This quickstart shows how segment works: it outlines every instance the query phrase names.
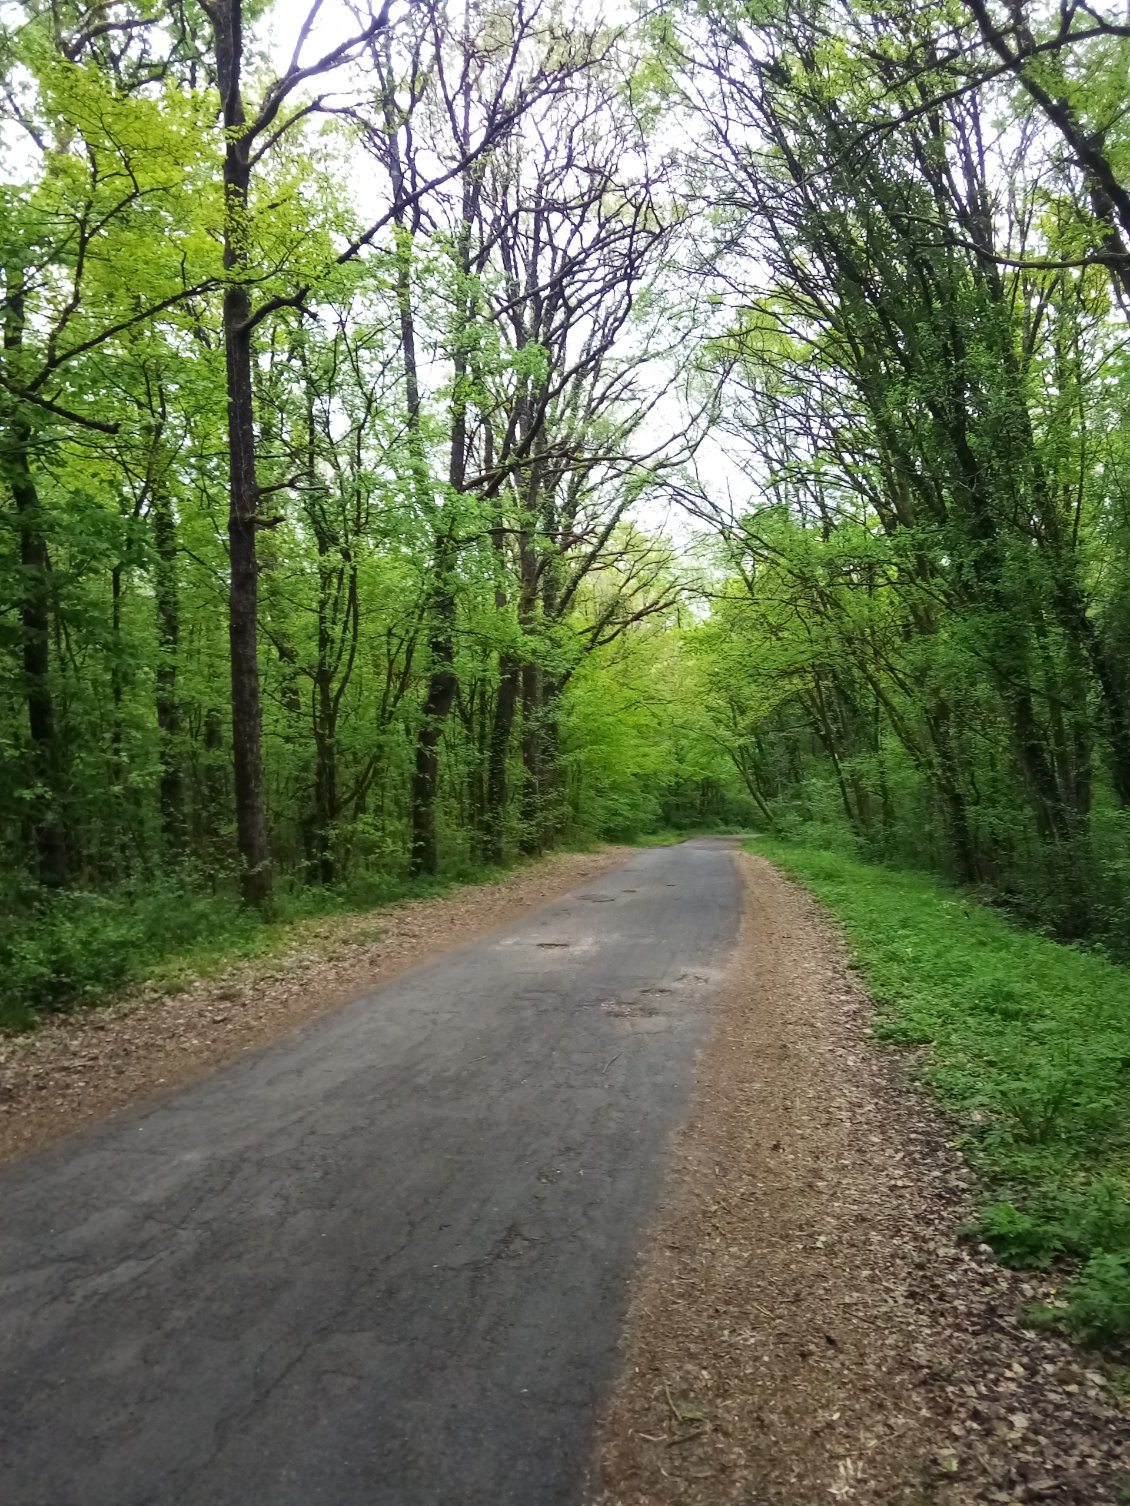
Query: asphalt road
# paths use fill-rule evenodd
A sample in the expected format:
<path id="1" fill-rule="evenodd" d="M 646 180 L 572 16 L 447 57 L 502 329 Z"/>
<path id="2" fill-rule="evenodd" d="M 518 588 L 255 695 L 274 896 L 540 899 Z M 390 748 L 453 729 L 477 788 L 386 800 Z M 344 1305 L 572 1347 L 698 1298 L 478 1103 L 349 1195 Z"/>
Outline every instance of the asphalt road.
<path id="1" fill-rule="evenodd" d="M 0 1506 L 564 1506 L 582 1495 L 596 1406 L 612 1375 L 634 1252 L 657 1197 L 667 1137 L 685 1109 L 708 997 L 737 933 L 741 886 L 724 840 L 710 839 L 640 853 L 589 885 L 324 1016 L 303 1031 L 157 1104 L 128 1114 L 0 1173 Z"/>

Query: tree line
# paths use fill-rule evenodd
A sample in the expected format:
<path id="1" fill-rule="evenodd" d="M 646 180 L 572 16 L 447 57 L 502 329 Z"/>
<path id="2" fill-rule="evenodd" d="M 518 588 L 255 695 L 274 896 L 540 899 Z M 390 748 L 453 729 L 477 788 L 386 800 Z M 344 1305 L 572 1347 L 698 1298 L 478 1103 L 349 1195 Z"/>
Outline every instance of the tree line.
<path id="1" fill-rule="evenodd" d="M 21 894 L 101 887 L 184 867 L 236 877 L 247 903 L 268 908 L 275 878 L 331 885 L 368 864 L 433 874 L 446 854 L 481 863 L 541 849 L 578 822 L 597 828 L 609 778 L 587 758 L 579 680 L 609 671 L 620 639 L 672 623 L 683 588 L 671 544 L 635 516 L 695 446 L 695 417 L 660 435 L 646 421 L 657 394 L 685 361 L 692 331 L 665 306 L 658 274 L 679 233 L 670 154 L 657 147 L 631 81 L 641 53 L 633 35 L 545 4 L 381 6 L 323 18 L 315 4 L 288 39 L 271 38 L 262 9 L 227 0 L 177 6 L 29 4 L 5 31 L 0 56 L 7 104 L 0 455 L 5 495 L 1 839 Z M 630 774 L 616 801 L 641 797 L 643 780 Z"/>
<path id="2" fill-rule="evenodd" d="M 707 486 L 692 488 L 688 501 L 720 534 L 727 575 L 702 646 L 718 724 L 763 819 L 841 834 L 881 859 L 940 870 L 1066 939 L 1096 938 L 1125 948 L 1130 785 L 1130 601 L 1127 595 L 1127 294 L 1130 271 L 1125 74 L 1130 28 L 1103 8 L 1071 3 L 1056 10 L 975 0 L 955 6 L 824 4 L 788 8 L 758 23 L 730 6 L 665 30 L 673 78 L 689 112 L 710 122 L 702 171 L 718 228 L 701 275 L 713 279 L 726 313 L 704 359 L 721 392 L 719 419 L 761 491 L 732 507 Z"/>
<path id="3" fill-rule="evenodd" d="M 947 874 L 1060 936 L 1123 945 L 1130 856 L 1130 583 L 1125 465 L 1130 236 L 1124 79 L 1130 28 L 1101 6 L 808 0 L 752 10 L 724 0 L 599 17 L 545 0 L 434 0 L 283 12 L 242 0 L 190 0 L 168 5 L 32 0 L 7 12 L 0 38 L 3 109 L 0 239 L 0 827 L 8 957 L 71 895 L 233 892 L 262 912 L 296 889 L 341 890 L 369 873 L 427 875 L 539 851 L 568 836 L 628 836 L 665 824 L 755 823 Z"/>

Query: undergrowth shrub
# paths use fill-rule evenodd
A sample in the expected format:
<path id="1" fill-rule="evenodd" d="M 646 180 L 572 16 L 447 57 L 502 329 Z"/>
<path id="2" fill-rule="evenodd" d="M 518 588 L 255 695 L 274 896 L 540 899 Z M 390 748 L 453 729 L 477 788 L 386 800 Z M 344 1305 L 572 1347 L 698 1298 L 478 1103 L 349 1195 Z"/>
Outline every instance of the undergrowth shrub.
<path id="1" fill-rule="evenodd" d="M 991 1246 L 998 1257 L 1005 1264 L 1020 1268 L 1046 1268 L 1062 1250 L 1062 1245 L 1053 1226 L 1009 1203 L 997 1202 L 984 1207 L 976 1231 L 979 1237 Z"/>
<path id="2" fill-rule="evenodd" d="M 230 895 L 212 893 L 187 881 L 178 883 L 165 880 L 100 894 L 79 890 L 25 891 L 0 920 L 0 975 L 4 980 L 0 1003 L 0 1028 L 25 1029 L 41 1015 L 90 1003 L 138 977 L 162 957 L 193 948 L 205 939 L 237 949 L 237 943 L 261 928 L 261 922 L 239 907 Z"/>
<path id="3" fill-rule="evenodd" d="M 1114 1340 L 1130 1338 L 1130 1256 L 1099 1253 L 1088 1259 L 1070 1289 L 1069 1300 L 1063 1309 L 1040 1305 L 1031 1315 L 1037 1322 L 1061 1328 L 1084 1344 L 1095 1346 L 1109 1345 Z"/>
<path id="4" fill-rule="evenodd" d="M 50 891 L 33 885 L 12 886 L 0 894 L 0 1031 L 26 1031 L 43 1016 L 95 1003 L 120 988 L 156 973 L 164 979 L 261 953 L 278 944 L 286 923 L 311 917 L 367 910 L 399 899 L 440 893 L 453 883 L 483 880 L 494 872 L 456 856 L 438 879 L 407 879 L 403 873 L 357 870 L 341 886 L 279 886 L 273 915 L 267 919 L 241 905 L 234 874 L 207 875 L 189 871 L 175 878 L 145 879 L 102 893 L 73 890 Z"/>

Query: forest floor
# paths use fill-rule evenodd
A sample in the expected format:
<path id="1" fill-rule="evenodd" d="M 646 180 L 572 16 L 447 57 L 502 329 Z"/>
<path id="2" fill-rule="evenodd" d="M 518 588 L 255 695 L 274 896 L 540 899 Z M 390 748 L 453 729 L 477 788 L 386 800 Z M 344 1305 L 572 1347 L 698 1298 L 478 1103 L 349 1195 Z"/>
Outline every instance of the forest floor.
<path id="1" fill-rule="evenodd" d="M 33 1032 L 0 1038 L 0 1162 L 47 1143 L 107 1114 L 167 1091 L 281 1035 L 353 996 L 562 894 L 622 861 L 628 850 L 609 846 L 590 853 L 557 853 L 524 865 L 495 881 L 464 885 L 444 895 L 389 904 L 365 913 L 298 921 L 288 928 L 285 944 L 269 957 L 248 960 L 170 985 L 160 982 L 132 989 L 106 1004 L 50 1017 Z"/>
<path id="2" fill-rule="evenodd" d="M 813 1506 L 825 1499 L 879 1506 L 960 1506 L 1036 1502 L 1059 1506 L 1096 1506 L 1130 1501 L 1130 1416 L 1099 1364 L 1057 1337 L 1024 1329 L 1017 1316 L 1048 1288 L 996 1264 L 988 1249 L 957 1237 L 974 1219 L 972 1176 L 954 1147 L 953 1129 L 904 1071 L 904 1060 L 871 1037 L 873 1006 L 849 968 L 844 944 L 813 900 L 760 857 L 741 853 L 748 902 L 738 952 L 700 1060 L 697 1093 L 676 1144 L 664 1205 L 641 1259 L 625 1342 L 625 1368 L 602 1425 L 597 1506 Z"/>

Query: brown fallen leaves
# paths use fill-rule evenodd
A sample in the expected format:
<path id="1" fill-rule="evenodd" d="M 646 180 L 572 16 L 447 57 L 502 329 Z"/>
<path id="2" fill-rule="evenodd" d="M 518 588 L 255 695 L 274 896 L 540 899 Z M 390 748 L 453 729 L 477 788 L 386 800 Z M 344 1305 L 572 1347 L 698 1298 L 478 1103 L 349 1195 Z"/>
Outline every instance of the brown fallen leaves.
<path id="1" fill-rule="evenodd" d="M 937 1112 L 905 1078 L 898 1058 L 870 1042 L 868 1001 L 848 971 L 842 946 L 815 905 L 764 861 L 742 854 L 748 909 L 730 984 L 716 1004 L 716 1031 L 702 1054 L 698 1092 L 678 1143 L 665 1201 L 641 1263 L 626 1341 L 623 1375 L 604 1418 L 593 1506 L 811 1506 L 823 1501 L 880 1506 L 965 1506 L 1037 1502 L 1055 1506 L 1114 1506 L 1130 1479 L 1130 1419 L 1098 1369 L 1057 1339 L 1024 1331 L 1015 1315 L 1039 1290 L 954 1234 L 972 1215 L 969 1178 Z"/>
<path id="2" fill-rule="evenodd" d="M 408 901 L 371 912 L 296 926 L 289 953 L 247 963 L 196 981 L 176 993 L 142 988 L 106 1006 L 52 1019 L 32 1034 L 0 1039 L 0 1160 L 46 1143 L 91 1120 L 172 1087 L 272 1039 L 345 998 L 498 925 L 586 881 L 623 859 L 627 851 L 609 847 L 593 853 L 560 853 L 521 867 L 498 881 L 465 887 L 438 898 Z"/>

